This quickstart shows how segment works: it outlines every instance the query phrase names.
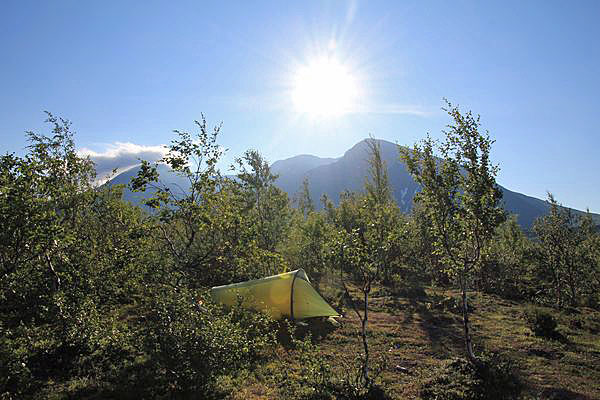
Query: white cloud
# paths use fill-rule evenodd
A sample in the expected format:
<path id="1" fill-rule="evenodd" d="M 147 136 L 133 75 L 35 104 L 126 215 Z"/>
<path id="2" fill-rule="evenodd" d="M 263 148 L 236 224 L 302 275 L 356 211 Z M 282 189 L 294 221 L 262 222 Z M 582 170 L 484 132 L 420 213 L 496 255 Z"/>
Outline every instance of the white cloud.
<path id="1" fill-rule="evenodd" d="M 155 162 L 162 158 L 167 151 L 164 145 L 150 146 L 140 145 L 128 142 L 114 142 L 116 143 L 106 145 L 105 151 L 95 151 L 88 148 L 83 148 L 78 151 L 79 156 L 88 157 L 95 163 L 97 176 L 99 182 L 105 181 L 115 168 L 119 173 L 140 163 L 139 159 Z"/>

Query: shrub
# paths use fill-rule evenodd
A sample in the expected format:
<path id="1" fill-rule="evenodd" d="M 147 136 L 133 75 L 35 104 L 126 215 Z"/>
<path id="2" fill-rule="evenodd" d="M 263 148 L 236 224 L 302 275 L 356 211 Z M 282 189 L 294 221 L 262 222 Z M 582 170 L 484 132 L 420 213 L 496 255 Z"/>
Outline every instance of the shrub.
<path id="1" fill-rule="evenodd" d="M 517 369 L 513 361 L 494 353 L 489 353 L 482 357 L 479 365 L 475 365 L 464 359 L 454 359 L 447 362 L 435 376 L 423 384 L 420 393 L 422 399 L 427 400 L 443 399 L 448 400 L 492 400 L 515 399 L 520 395 L 522 388 L 522 383 L 519 377 L 515 372 Z"/>
<path id="2" fill-rule="evenodd" d="M 342 372 L 333 370 L 327 356 L 323 354 L 319 346 L 313 343 L 313 336 L 309 332 L 301 340 L 295 326 L 288 324 L 287 329 L 290 339 L 291 345 L 294 349 L 302 367 L 298 375 L 291 376 L 287 368 L 281 368 L 273 378 L 280 384 L 280 394 L 282 398 L 293 399 L 328 400 L 332 399 L 349 400 L 385 400 L 389 398 L 383 387 L 373 383 L 369 387 L 365 387 L 362 371 L 363 360 L 359 355 L 352 361 L 346 362 L 346 369 Z M 374 381 L 385 368 L 385 359 L 381 358 L 378 363 L 374 363 L 371 367 Z"/>
<path id="3" fill-rule="evenodd" d="M 424 289 L 422 283 L 415 279 L 404 279 L 401 274 L 395 273 L 390 276 L 384 283 L 384 293 L 396 297 L 401 297 L 413 300 L 427 298 L 427 294 Z"/>
<path id="4" fill-rule="evenodd" d="M 593 334 L 597 334 L 600 330 L 600 322 L 594 314 L 587 313 L 585 314 L 579 315 L 572 317 L 569 321 L 569 327 L 574 330 L 579 331 L 585 331 L 589 332 Z"/>
<path id="5" fill-rule="evenodd" d="M 33 389 L 36 383 L 33 379 L 31 372 L 26 363 L 30 354 L 26 341 L 8 330 L 4 330 L 0 325 L 0 399 L 9 398 L 25 397 L 25 394 Z"/>
<path id="6" fill-rule="evenodd" d="M 441 311 L 448 312 L 459 315 L 462 315 L 462 299 L 454 297 L 448 296 L 444 296 L 434 295 L 431 303 L 428 303 L 428 307 L 434 309 Z M 469 313 L 474 312 L 475 308 L 472 301 L 466 305 Z"/>
<path id="7" fill-rule="evenodd" d="M 548 312 L 538 307 L 534 307 L 526 310 L 525 317 L 531 330 L 537 336 L 545 338 L 556 339 L 560 337 L 560 335 L 557 331 L 557 320 Z"/>
<path id="8" fill-rule="evenodd" d="M 217 383 L 219 378 L 235 374 L 258 360 L 262 351 L 274 341 L 270 319 L 266 315 L 237 308 L 225 310 L 203 300 L 198 304 L 200 297 L 197 293 L 183 290 L 179 292 L 169 291 L 158 295 L 150 308 L 146 326 L 142 333 L 144 351 L 149 358 L 145 368 L 151 372 L 152 379 L 144 384 L 149 396 L 154 397 L 159 394 L 167 398 L 193 396 L 204 398 L 221 397 Z"/>
<path id="9" fill-rule="evenodd" d="M 586 297 L 584 303 L 586 306 L 591 308 L 595 310 L 600 310 L 600 295 L 597 293 L 592 293 L 587 296 Z"/>
<path id="10" fill-rule="evenodd" d="M 338 379 L 335 389 L 336 399 L 355 400 L 386 400 L 390 398 L 384 387 L 374 382 L 381 373 L 385 367 L 386 361 L 383 357 L 371 367 L 371 372 L 373 377 L 373 381 L 369 386 L 365 388 L 361 369 L 363 362 L 359 355 L 354 364 L 349 365 L 344 378 Z"/>

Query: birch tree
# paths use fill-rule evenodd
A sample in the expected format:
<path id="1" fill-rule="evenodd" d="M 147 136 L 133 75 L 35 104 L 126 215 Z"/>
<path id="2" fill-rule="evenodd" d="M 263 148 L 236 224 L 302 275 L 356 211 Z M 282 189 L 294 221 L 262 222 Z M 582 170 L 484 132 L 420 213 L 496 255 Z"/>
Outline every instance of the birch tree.
<path id="1" fill-rule="evenodd" d="M 457 107 L 446 101 L 448 107 L 443 109 L 449 114 L 453 121 L 444 131 L 445 139 L 440 142 L 429 137 L 414 145 L 413 149 L 399 148 L 401 157 L 405 162 L 408 170 L 421 187 L 421 191 L 415 195 L 414 201 L 423 207 L 431 222 L 430 230 L 434 243 L 434 252 L 441 257 L 441 261 L 449 273 L 457 279 L 461 290 L 464 338 L 467 356 L 473 363 L 477 363 L 472 344 L 468 310 L 468 292 L 473 275 L 479 266 L 481 259 L 481 252 L 486 242 L 490 240 L 496 227 L 506 218 L 500 203 L 502 196 L 495 179 L 499 168 L 490 161 L 490 152 L 493 141 L 487 132 L 481 132 L 479 116 L 474 116 L 470 111 L 463 115 Z"/>

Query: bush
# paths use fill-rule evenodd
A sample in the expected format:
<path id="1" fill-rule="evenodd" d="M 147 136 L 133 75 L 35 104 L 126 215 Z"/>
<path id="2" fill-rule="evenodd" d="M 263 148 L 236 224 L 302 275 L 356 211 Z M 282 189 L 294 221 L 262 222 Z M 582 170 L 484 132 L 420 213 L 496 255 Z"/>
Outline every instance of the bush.
<path id="1" fill-rule="evenodd" d="M 597 316 L 593 315 L 596 313 L 584 313 L 586 314 L 579 315 L 572 317 L 569 321 L 569 327 L 576 331 L 585 331 L 589 332 L 593 334 L 597 334 L 600 330 L 600 320 L 597 319 Z"/>
<path id="2" fill-rule="evenodd" d="M 428 307 L 439 311 L 448 312 L 459 315 L 462 315 L 463 306 L 461 298 L 454 297 L 442 295 L 434 295 L 432 298 L 432 302 L 428 303 Z M 473 302 L 467 303 L 467 309 L 469 313 L 475 312 L 475 308 Z"/>
<path id="3" fill-rule="evenodd" d="M 259 359 L 261 352 L 274 342 L 272 322 L 266 315 L 237 308 L 225 310 L 204 300 L 197 292 L 180 290 L 179 292 L 169 291 L 159 294 L 150 306 L 146 326 L 140 333 L 144 351 L 147 355 L 146 370 L 152 373 L 142 379 L 152 378 L 143 384 L 147 397 L 163 397 L 167 398 L 193 396 L 200 398 L 223 397 L 217 385 L 219 379 L 228 376 L 233 376 Z"/>
<path id="4" fill-rule="evenodd" d="M 313 341 L 313 336 L 309 333 L 300 339 L 296 327 L 288 323 L 286 328 L 290 339 L 290 345 L 294 349 L 301 368 L 297 375 L 287 369 L 287 365 L 277 371 L 272 378 L 279 384 L 280 397 L 289 399 L 331 400 L 335 399 L 344 400 L 385 400 L 389 398 L 383 387 L 373 383 L 366 389 L 361 369 L 363 364 L 361 356 L 357 356 L 354 360 L 347 360 L 345 372 L 334 371 L 327 357 Z M 376 379 L 385 367 L 385 359 L 382 358 L 371 365 L 372 379 Z"/>
<path id="5" fill-rule="evenodd" d="M 25 394 L 34 389 L 36 383 L 33 379 L 31 372 L 26 363 L 30 354 L 27 344 L 25 339 L 16 335 L 0 326 L 0 399 L 9 398 L 25 397 Z"/>
<path id="6" fill-rule="evenodd" d="M 596 292 L 592 293 L 585 297 L 584 303 L 586 306 L 591 308 L 595 310 L 600 310 L 600 294 Z"/>
<path id="7" fill-rule="evenodd" d="M 540 337 L 553 339 L 557 339 L 561 336 L 556 329 L 557 327 L 557 320 L 548 312 L 538 307 L 534 307 L 526 310 L 525 316 L 530 328 L 535 335 Z"/>
<path id="8" fill-rule="evenodd" d="M 422 399 L 427 400 L 443 399 L 448 400 L 493 400 L 516 399 L 520 394 L 523 386 L 519 376 L 515 373 L 517 369 L 513 361 L 494 353 L 484 354 L 480 361 L 480 365 L 475 365 L 464 359 L 452 359 L 438 371 L 435 376 L 426 382 L 421 388 L 420 394 Z"/>
<path id="9" fill-rule="evenodd" d="M 402 297 L 412 299 L 426 298 L 427 294 L 424 289 L 421 283 L 415 280 L 409 280 L 405 279 L 399 274 L 393 274 L 388 280 L 385 284 L 386 284 L 390 293 L 394 296 Z"/>

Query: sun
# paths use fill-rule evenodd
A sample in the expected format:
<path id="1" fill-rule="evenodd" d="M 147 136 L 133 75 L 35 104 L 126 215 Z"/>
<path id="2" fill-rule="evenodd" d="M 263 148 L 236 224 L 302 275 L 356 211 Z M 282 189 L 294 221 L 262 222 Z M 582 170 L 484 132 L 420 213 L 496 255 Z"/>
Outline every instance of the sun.
<path id="1" fill-rule="evenodd" d="M 342 115 L 351 111 L 355 105 L 358 94 L 356 79 L 348 68 L 334 58 L 328 57 L 321 57 L 299 67 L 294 77 L 292 93 L 292 100 L 296 111 L 314 117 L 333 117 Z"/>

